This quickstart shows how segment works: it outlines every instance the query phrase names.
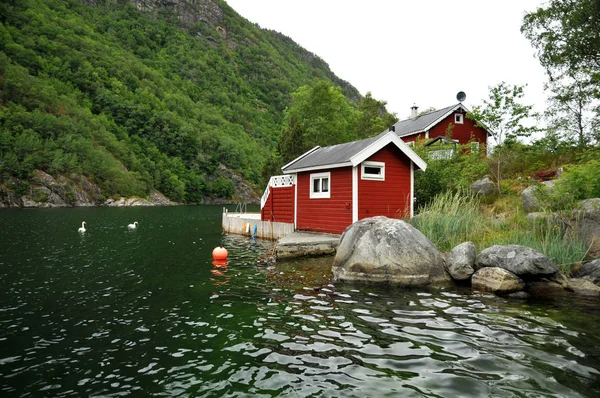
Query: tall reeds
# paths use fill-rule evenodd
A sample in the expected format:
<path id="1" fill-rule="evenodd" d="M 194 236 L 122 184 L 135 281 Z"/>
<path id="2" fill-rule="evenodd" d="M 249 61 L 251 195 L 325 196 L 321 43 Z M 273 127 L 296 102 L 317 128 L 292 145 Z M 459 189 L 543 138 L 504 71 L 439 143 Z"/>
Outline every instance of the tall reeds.
<path id="1" fill-rule="evenodd" d="M 567 228 L 546 220 L 532 223 L 526 220 L 517 212 L 501 218 L 486 217 L 482 211 L 479 199 L 473 194 L 462 190 L 455 193 L 446 192 L 437 196 L 432 202 L 424 207 L 410 222 L 426 236 L 442 251 L 449 251 L 458 244 L 468 241 L 473 242 L 479 251 L 496 244 L 501 245 L 516 244 L 526 246 L 539 251 L 547 256 L 564 272 L 568 274 L 578 262 L 582 261 L 586 254 L 587 248 L 579 237 Z"/>

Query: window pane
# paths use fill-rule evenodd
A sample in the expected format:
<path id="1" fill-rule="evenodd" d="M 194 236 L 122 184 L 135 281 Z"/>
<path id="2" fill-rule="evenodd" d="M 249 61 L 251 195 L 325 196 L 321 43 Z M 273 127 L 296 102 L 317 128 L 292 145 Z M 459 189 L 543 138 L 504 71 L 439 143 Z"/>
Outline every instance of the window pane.
<path id="1" fill-rule="evenodd" d="M 329 192 L 329 179 L 327 178 L 322 178 L 322 192 Z"/>
<path id="2" fill-rule="evenodd" d="M 364 172 L 365 174 L 378 175 L 378 176 L 381 175 L 381 168 L 379 167 L 373 167 L 365 166 L 364 168 Z"/>
<path id="3" fill-rule="evenodd" d="M 313 180 L 313 191 L 314 193 L 318 193 L 321 192 L 320 187 L 320 179 L 317 178 Z"/>

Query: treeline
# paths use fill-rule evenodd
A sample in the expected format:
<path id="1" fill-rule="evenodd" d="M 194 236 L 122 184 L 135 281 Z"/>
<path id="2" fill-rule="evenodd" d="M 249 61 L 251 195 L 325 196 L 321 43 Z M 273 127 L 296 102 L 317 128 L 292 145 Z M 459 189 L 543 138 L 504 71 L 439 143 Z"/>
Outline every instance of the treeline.
<path id="1" fill-rule="evenodd" d="M 264 164 L 278 144 L 280 131 L 285 124 L 284 112 L 297 88 L 319 81 L 333 82 L 345 97 L 360 101 L 361 97 L 352 86 L 336 78 L 323 61 L 280 34 L 260 29 L 239 16 L 223 2 L 217 2 L 225 14 L 219 27 L 203 21 L 182 29 L 173 15 L 154 17 L 139 11 L 130 3 L 98 2 L 94 8 L 75 0 L 11 0 L 0 3 L 0 185 L 17 190 L 35 170 L 40 169 L 52 175 L 83 174 L 99 185 L 105 195 L 145 196 L 155 188 L 177 202 L 200 202 L 206 197 L 232 197 L 234 185 L 220 165 L 224 165 L 260 188 Z"/>

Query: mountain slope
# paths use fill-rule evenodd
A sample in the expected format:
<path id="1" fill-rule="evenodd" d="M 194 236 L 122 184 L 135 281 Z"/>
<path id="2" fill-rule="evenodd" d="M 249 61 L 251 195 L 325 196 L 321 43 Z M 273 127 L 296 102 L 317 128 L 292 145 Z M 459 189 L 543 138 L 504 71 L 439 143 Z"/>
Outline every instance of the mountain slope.
<path id="1" fill-rule="evenodd" d="M 227 169 L 237 172 L 252 184 L 259 184 L 260 172 L 266 159 L 276 145 L 285 107 L 296 89 L 317 79 L 328 79 L 340 86 L 347 97 L 356 101 L 361 97 L 355 88 L 335 76 L 324 61 L 279 33 L 261 29 L 241 17 L 222 0 L 139 0 L 128 2 L 113 0 L 10 0 L 0 3 L 0 185 L 11 191 L 25 190 L 28 179 L 39 169 L 51 175 L 83 175 L 100 187 L 104 196 L 128 195 L 147 196 L 155 188 L 176 202 L 201 202 L 208 197 L 232 197 L 234 186 Z"/>

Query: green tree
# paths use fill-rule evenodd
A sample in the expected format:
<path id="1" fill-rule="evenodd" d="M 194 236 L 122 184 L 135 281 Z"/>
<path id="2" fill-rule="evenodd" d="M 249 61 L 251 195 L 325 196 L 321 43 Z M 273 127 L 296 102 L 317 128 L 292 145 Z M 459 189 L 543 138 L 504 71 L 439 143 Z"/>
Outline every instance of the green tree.
<path id="1" fill-rule="evenodd" d="M 529 39 L 536 50 L 540 61 L 552 80 L 559 79 L 565 75 L 573 76 L 578 75 L 587 76 L 588 82 L 596 85 L 600 84 L 600 2 L 596 0 L 550 0 L 545 7 L 540 7 L 535 11 L 526 14 L 520 31 Z M 596 98 L 600 97 L 600 92 L 596 88 L 595 93 Z"/>
<path id="2" fill-rule="evenodd" d="M 358 119 L 356 125 L 356 136 L 361 139 L 375 136 L 384 131 L 391 125 L 395 124 L 398 120 L 395 114 L 388 113 L 386 109 L 386 102 L 374 99 L 370 91 L 365 96 L 360 99 L 357 106 L 358 108 Z"/>
<path id="3" fill-rule="evenodd" d="M 489 169 L 495 177 L 498 184 L 498 190 L 501 195 L 501 180 L 502 168 L 506 152 L 504 144 L 505 140 L 514 141 L 521 137 L 529 137 L 533 132 L 537 130 L 535 126 L 525 126 L 524 122 L 533 117 L 538 115 L 532 111 L 533 105 L 524 105 L 520 102 L 524 95 L 524 86 L 512 85 L 502 82 L 497 85 L 490 88 L 488 100 L 483 100 L 483 105 L 475 106 L 467 117 L 475 121 L 478 125 L 491 131 L 496 147 L 494 148 L 492 160 L 495 167 Z"/>
<path id="4" fill-rule="evenodd" d="M 358 116 L 356 110 L 341 92 L 341 87 L 334 87 L 328 80 L 318 80 L 313 84 L 300 87 L 292 96 L 292 102 L 285 112 L 284 127 L 280 137 L 280 152 L 285 162 L 291 160 L 308 150 L 316 146 L 327 146 L 351 141 L 357 138 L 355 124 Z"/>
<path id="5" fill-rule="evenodd" d="M 549 77 L 549 82 L 546 88 L 551 91 L 550 104 L 547 115 L 551 128 L 550 134 L 565 139 L 577 142 L 580 147 L 585 146 L 592 139 L 598 139 L 598 123 L 592 123 L 599 119 L 600 111 L 600 31 L 600 2 L 596 0 L 550 0 L 545 6 L 525 15 L 520 31 L 529 39 Z"/>

